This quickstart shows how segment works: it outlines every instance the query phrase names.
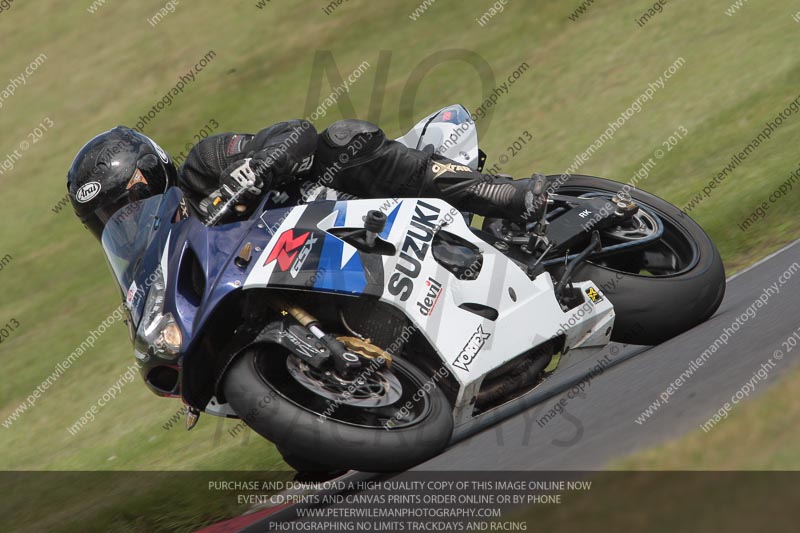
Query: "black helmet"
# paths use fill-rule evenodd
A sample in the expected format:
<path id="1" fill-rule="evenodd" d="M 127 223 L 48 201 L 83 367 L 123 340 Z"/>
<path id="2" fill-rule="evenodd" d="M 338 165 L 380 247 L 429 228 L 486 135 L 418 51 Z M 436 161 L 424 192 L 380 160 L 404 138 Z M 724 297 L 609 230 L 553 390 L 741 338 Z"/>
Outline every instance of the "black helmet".
<path id="1" fill-rule="evenodd" d="M 176 183 L 177 171 L 169 155 L 152 140 L 144 135 L 124 126 L 120 126 L 92 138 L 77 154 L 67 174 L 67 189 L 76 214 L 87 228 L 99 239 L 109 218 L 120 208 L 132 202 L 150 197 L 165 192 L 167 188 Z"/>

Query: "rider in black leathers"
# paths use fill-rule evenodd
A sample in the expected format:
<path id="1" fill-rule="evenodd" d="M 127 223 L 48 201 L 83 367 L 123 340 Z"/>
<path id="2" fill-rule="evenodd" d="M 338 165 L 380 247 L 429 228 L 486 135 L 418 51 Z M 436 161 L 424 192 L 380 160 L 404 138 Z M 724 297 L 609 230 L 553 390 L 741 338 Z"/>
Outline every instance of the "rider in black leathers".
<path id="1" fill-rule="evenodd" d="M 107 219 L 122 205 L 163 192 L 169 185 L 178 185 L 186 194 L 191 204 L 204 215 L 211 215 L 236 194 L 237 214 L 247 214 L 267 190 L 280 189 L 292 180 L 313 181 L 357 197 L 437 197 L 445 199 L 461 210 L 483 215 L 521 221 L 535 221 L 547 198 L 542 179 L 510 179 L 481 173 L 434 153 L 432 149 L 416 150 L 387 138 L 380 128 L 366 121 L 346 120 L 336 122 L 320 134 L 306 120 L 292 120 L 267 127 L 256 134 L 224 133 L 209 137 L 194 147 L 177 173 L 169 155 L 147 136 L 121 126 L 97 136 L 81 149 L 67 174 L 67 186 L 77 215 L 99 239 Z"/>

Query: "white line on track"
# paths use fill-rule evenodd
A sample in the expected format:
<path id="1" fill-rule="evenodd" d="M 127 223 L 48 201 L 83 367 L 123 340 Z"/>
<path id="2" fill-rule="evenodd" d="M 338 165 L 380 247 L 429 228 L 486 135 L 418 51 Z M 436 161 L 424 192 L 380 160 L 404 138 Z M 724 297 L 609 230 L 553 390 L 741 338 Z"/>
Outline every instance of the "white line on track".
<path id="1" fill-rule="evenodd" d="M 790 248 L 800 243 L 800 238 L 780 249 L 765 257 L 753 264 L 740 271 L 728 278 L 727 277 L 727 282 L 729 282 L 743 274 L 751 270 L 768 261 L 778 255 L 784 252 Z"/>

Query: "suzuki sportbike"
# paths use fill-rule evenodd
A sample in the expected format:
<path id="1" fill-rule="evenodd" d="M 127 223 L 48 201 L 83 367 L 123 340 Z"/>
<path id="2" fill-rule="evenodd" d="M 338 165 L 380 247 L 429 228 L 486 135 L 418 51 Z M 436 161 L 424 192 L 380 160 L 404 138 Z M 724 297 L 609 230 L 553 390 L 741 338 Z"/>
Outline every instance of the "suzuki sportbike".
<path id="1" fill-rule="evenodd" d="M 427 460 L 457 440 L 531 405 L 537 391 L 554 381 L 567 360 L 592 360 L 611 340 L 648 346 L 667 340 L 710 318 L 722 300 L 726 279 L 719 253 L 705 232 L 678 208 L 648 193 L 597 177 L 556 175 L 538 179 L 547 192 L 545 207 L 525 224 L 499 219 L 484 219 L 479 230 L 471 216 L 436 198 L 354 199 L 321 185 L 312 189 L 297 187 L 267 194 L 249 218 L 227 223 L 195 216 L 178 187 L 123 208 L 108 223 L 101 241 L 128 308 L 131 339 L 146 385 L 159 396 L 180 398 L 187 405 L 187 428 L 193 427 L 202 413 L 239 419 L 276 446 L 288 464 L 301 471 L 398 471 Z M 399 140 L 412 148 L 435 150 L 459 164 L 480 170 L 485 159 L 467 110 L 455 104 L 426 117 Z"/>

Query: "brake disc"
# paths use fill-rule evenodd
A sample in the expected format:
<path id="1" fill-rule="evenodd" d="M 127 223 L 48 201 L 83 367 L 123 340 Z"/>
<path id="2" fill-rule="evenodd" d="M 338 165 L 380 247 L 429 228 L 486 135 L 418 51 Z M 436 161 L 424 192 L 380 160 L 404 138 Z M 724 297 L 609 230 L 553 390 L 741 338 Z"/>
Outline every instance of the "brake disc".
<path id="1" fill-rule="evenodd" d="M 388 363 L 365 365 L 356 371 L 351 379 L 339 375 L 331 369 L 316 369 L 291 354 L 287 359 L 287 369 L 296 381 L 311 392 L 339 404 L 368 408 L 381 407 L 393 404 L 402 397 L 402 384 L 387 366 L 392 356 L 376 346 L 356 338 L 341 337 L 337 338 L 351 351 L 372 361 L 382 356 Z"/>

